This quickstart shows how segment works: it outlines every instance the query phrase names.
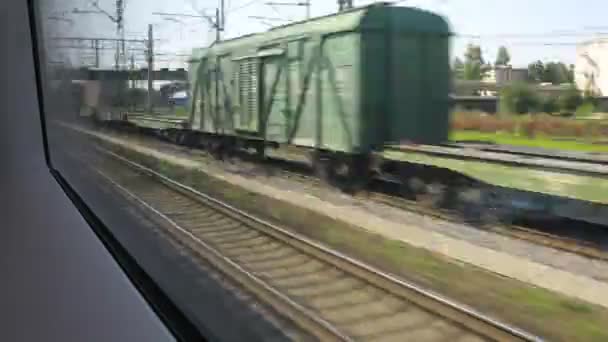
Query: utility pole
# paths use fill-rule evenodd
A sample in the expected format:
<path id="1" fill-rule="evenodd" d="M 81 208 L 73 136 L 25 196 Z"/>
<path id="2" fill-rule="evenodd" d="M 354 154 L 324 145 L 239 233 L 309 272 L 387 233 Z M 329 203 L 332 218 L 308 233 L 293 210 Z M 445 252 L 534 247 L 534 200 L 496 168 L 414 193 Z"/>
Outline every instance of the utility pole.
<path id="1" fill-rule="evenodd" d="M 311 15 L 311 0 L 306 0 L 306 19 L 310 19 Z"/>
<path id="2" fill-rule="evenodd" d="M 117 35 L 120 40 L 120 49 L 118 59 L 122 64 L 126 64 L 125 41 L 124 18 L 124 0 L 116 0 L 116 15 Z"/>
<path id="3" fill-rule="evenodd" d="M 130 57 L 130 69 L 132 73 L 135 69 L 135 55 L 132 53 Z M 135 81 L 133 78 L 131 81 L 130 88 L 133 89 L 135 88 Z"/>
<path id="4" fill-rule="evenodd" d="M 220 25 L 221 25 L 220 22 L 221 18 L 220 9 L 216 8 L 216 12 L 215 21 L 217 24 L 215 25 L 216 31 L 216 42 L 219 42 L 221 38 L 221 37 L 220 33 L 222 29 Z"/>
<path id="5" fill-rule="evenodd" d="M 225 6 L 225 0 L 220 0 L 221 2 L 220 8 L 221 10 L 221 21 L 219 21 L 219 26 L 221 27 L 221 31 L 224 32 L 225 30 L 226 25 Z M 215 19 L 218 20 L 220 19 Z"/>
<path id="6" fill-rule="evenodd" d="M 99 44 L 99 40 L 95 39 L 94 41 L 95 57 L 95 67 L 98 68 L 100 67 L 100 58 L 99 51 L 100 49 Z"/>
<path id="7" fill-rule="evenodd" d="M 148 26 L 148 44 L 147 51 L 148 73 L 148 90 L 147 107 L 147 111 L 150 115 L 153 110 L 153 84 L 154 52 L 153 27 L 151 23 Z"/>
<path id="8" fill-rule="evenodd" d="M 282 2 L 267 2 L 264 4 L 271 6 L 295 6 L 306 7 L 306 19 L 310 19 L 311 13 L 311 0 L 304 0 L 306 1 L 290 3 Z"/>
<path id="9" fill-rule="evenodd" d="M 339 11 L 344 11 L 353 8 L 353 0 L 338 0 Z"/>

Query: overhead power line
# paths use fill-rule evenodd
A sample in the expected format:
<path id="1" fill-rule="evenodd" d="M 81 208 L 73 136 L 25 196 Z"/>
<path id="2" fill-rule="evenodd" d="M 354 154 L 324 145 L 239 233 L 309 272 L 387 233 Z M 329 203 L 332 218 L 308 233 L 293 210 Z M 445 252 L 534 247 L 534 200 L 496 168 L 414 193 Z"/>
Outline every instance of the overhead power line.
<path id="1" fill-rule="evenodd" d="M 154 15 L 162 16 L 166 18 L 177 17 L 198 18 L 205 19 L 209 24 L 211 28 L 215 29 L 216 33 L 216 41 L 219 41 L 221 38 L 220 33 L 225 31 L 225 17 L 224 0 L 221 0 L 220 3 L 221 3 L 220 8 L 216 9 L 214 17 L 209 15 L 203 14 L 197 15 L 193 14 L 181 13 L 155 12 L 151 13 Z"/>
<path id="2" fill-rule="evenodd" d="M 311 12 L 311 0 L 303 0 L 305 1 L 293 2 L 267 2 L 264 4 L 271 6 L 296 6 L 305 7 L 306 9 L 306 18 L 310 20 Z"/>
<path id="3" fill-rule="evenodd" d="M 247 2 L 242 4 L 235 7 L 232 7 L 228 9 L 227 14 L 237 12 L 235 11 L 241 10 L 250 6 L 262 0 L 251 0 Z"/>

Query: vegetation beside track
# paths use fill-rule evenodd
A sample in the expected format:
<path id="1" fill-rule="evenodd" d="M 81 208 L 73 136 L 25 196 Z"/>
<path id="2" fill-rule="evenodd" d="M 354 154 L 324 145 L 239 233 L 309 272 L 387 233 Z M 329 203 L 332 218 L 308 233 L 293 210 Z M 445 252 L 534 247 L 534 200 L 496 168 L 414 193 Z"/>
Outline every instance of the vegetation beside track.
<path id="1" fill-rule="evenodd" d="M 465 160 L 429 155 L 419 153 L 399 151 L 387 151 L 383 155 L 390 159 L 419 163 L 425 165 L 433 165 L 450 169 L 487 183 L 503 187 L 535 192 L 599 203 L 608 203 L 606 195 L 608 191 L 608 181 L 600 177 L 596 177 L 570 174 L 503 165 L 488 162 Z"/>
<path id="2" fill-rule="evenodd" d="M 608 143 L 604 145 L 590 143 L 588 142 L 573 140 L 555 140 L 548 137 L 541 137 L 529 138 L 503 132 L 489 133 L 474 131 L 451 131 L 449 140 L 459 142 L 480 142 L 501 145 L 519 146 L 568 151 L 588 152 L 599 153 L 608 153 Z"/>
<path id="3" fill-rule="evenodd" d="M 489 115 L 479 112 L 460 112 L 452 113 L 450 141 L 465 141 L 486 142 L 507 145 L 585 152 L 608 153 L 608 122 L 604 120 L 580 120 L 543 114 L 512 115 L 506 114 Z"/>
<path id="4" fill-rule="evenodd" d="M 515 325 L 552 340 L 573 341 L 608 341 L 608 332 L 604 329 L 608 324 L 608 310 L 476 268 L 401 242 L 387 239 L 341 221 L 258 194 L 209 176 L 205 173 L 97 140 L 101 144 L 120 154 L 140 163 L 184 184 L 191 186 L 260 217 L 284 226 L 375 266 L 396 274 Z"/>

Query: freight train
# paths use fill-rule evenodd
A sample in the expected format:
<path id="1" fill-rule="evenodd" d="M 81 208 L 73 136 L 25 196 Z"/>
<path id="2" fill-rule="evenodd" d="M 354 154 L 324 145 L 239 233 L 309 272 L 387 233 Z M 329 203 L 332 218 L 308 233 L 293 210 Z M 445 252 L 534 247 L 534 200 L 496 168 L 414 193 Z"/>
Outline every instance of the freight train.
<path id="1" fill-rule="evenodd" d="M 311 154 L 315 169 L 321 174 L 355 180 L 365 178 L 371 168 L 374 153 L 382 151 L 385 145 L 406 141 L 416 143 L 433 144 L 447 141 L 449 113 L 449 26 L 442 17 L 419 9 L 392 6 L 388 4 L 376 4 L 275 28 L 265 32 L 217 42 L 208 48 L 193 50 L 188 69 L 190 105 L 188 119 L 184 125 L 176 125 L 176 121 L 140 115 L 127 115 L 127 120 L 139 126 L 159 130 L 181 143 L 202 144 L 212 151 L 220 152 L 240 148 L 252 148 L 262 152 L 269 147 L 290 146 L 304 150 Z"/>
<path id="2" fill-rule="evenodd" d="M 120 111 L 115 113 L 92 103 L 94 116 L 103 121 L 129 125 L 141 130 L 152 131 L 179 144 L 201 146 L 218 157 L 242 149 L 256 150 L 261 156 L 270 148 L 283 148 L 309 155 L 312 166 L 318 176 L 349 192 L 357 191 L 378 174 L 393 176 L 403 193 L 435 195 L 441 200 L 454 197 L 446 192 L 435 193 L 436 184 L 451 183 L 446 188 L 453 193 L 474 189 L 480 183 L 464 175 L 440 167 L 399 161 L 385 158 L 382 151 L 387 147 L 406 142 L 410 144 L 440 144 L 448 140 L 450 69 L 449 65 L 450 27 L 442 17 L 421 9 L 391 6 L 385 2 L 275 28 L 265 32 L 217 42 L 207 48 L 193 49 L 188 68 L 188 95 L 190 100 L 188 117 L 173 117 Z"/>

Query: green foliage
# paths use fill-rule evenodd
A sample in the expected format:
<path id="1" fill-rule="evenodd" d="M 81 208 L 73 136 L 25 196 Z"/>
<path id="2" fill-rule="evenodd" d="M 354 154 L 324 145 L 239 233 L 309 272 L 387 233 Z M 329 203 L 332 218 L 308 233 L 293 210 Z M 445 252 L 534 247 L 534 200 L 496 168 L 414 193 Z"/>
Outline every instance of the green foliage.
<path id="1" fill-rule="evenodd" d="M 592 104 L 595 106 L 597 106 L 597 94 L 596 94 L 591 90 L 585 90 L 583 93 L 583 102 Z"/>
<path id="2" fill-rule="evenodd" d="M 550 113 L 555 113 L 559 111 L 559 106 L 557 98 L 556 98 L 552 96 L 549 96 L 542 99 L 540 105 L 540 110 L 545 113 L 552 114 Z"/>
<path id="3" fill-rule="evenodd" d="M 457 56 L 454 60 L 452 70 L 455 79 L 463 79 L 464 77 L 464 62 L 458 57 Z"/>
<path id="4" fill-rule="evenodd" d="M 185 117 L 189 116 L 189 112 L 188 111 L 185 107 L 179 106 L 175 108 L 174 113 L 176 116 L 180 116 Z"/>
<path id="5" fill-rule="evenodd" d="M 585 102 L 577 108 L 575 114 L 576 117 L 581 118 L 588 117 L 593 114 L 594 110 L 595 110 L 595 106 L 593 103 L 589 102 Z"/>
<path id="6" fill-rule="evenodd" d="M 488 67 L 485 62 L 482 55 L 481 48 L 475 45 L 469 44 L 465 53 L 465 58 L 463 72 L 463 78 L 466 80 L 481 80 L 487 71 Z"/>
<path id="7" fill-rule="evenodd" d="M 539 60 L 528 65 L 528 72 L 530 80 L 539 83 L 550 83 L 555 84 L 570 83 L 574 82 L 574 65 L 567 66 L 561 62 L 550 62 L 545 64 Z"/>
<path id="8" fill-rule="evenodd" d="M 573 80 L 573 75 L 565 64 L 560 62 L 554 63 L 556 62 L 550 62 L 545 65 L 545 78 L 544 82 L 550 82 L 554 84 L 571 83 Z"/>
<path id="9" fill-rule="evenodd" d="M 496 59 L 495 64 L 496 66 L 500 65 L 504 66 L 508 65 L 511 59 L 510 55 L 506 47 L 502 46 L 500 46 L 498 50 Z"/>
<path id="10" fill-rule="evenodd" d="M 563 113 L 574 113 L 578 107 L 583 104 L 583 98 L 579 90 L 575 87 L 571 87 L 561 95 L 558 100 L 559 106 Z"/>
<path id="11" fill-rule="evenodd" d="M 481 64 L 473 62 L 469 63 L 465 63 L 463 74 L 465 80 L 481 80 L 482 78 L 482 73 Z"/>
<path id="12" fill-rule="evenodd" d="M 532 63 L 528 65 L 528 75 L 530 80 L 538 83 L 543 82 L 543 79 L 545 70 L 543 62 L 539 60 L 537 61 Z"/>
<path id="13" fill-rule="evenodd" d="M 506 87 L 501 90 L 500 99 L 500 107 L 502 112 L 511 113 L 524 114 L 538 110 L 541 102 L 538 96 L 531 87 L 524 83 L 516 83 Z"/>

